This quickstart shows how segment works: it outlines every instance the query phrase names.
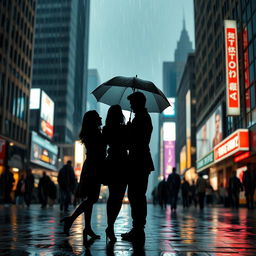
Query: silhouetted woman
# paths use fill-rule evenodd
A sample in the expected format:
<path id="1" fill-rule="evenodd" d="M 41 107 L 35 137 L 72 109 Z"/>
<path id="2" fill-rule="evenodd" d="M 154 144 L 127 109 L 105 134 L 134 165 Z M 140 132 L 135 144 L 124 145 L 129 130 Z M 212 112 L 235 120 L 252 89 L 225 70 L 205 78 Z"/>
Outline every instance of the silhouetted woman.
<path id="1" fill-rule="evenodd" d="M 120 105 L 114 105 L 109 108 L 106 120 L 106 124 L 103 128 L 103 133 L 104 139 L 108 147 L 108 154 L 107 158 L 108 164 L 107 163 L 108 179 L 109 197 L 107 203 L 107 210 L 108 226 L 106 230 L 106 234 L 107 238 L 112 242 L 116 241 L 114 230 L 114 224 L 122 205 L 122 201 L 125 193 L 127 182 L 126 176 L 127 160 L 126 134 L 125 130 L 124 117 Z"/>
<path id="2" fill-rule="evenodd" d="M 99 197 L 101 184 L 100 176 L 101 167 L 105 158 L 106 151 L 106 147 L 103 140 L 102 135 L 100 128 L 101 124 L 101 119 L 97 112 L 93 110 L 94 111 L 89 111 L 84 114 L 82 126 L 79 136 L 81 141 L 86 147 L 86 159 L 83 165 L 80 181 L 78 189 L 78 196 L 85 199 L 77 208 L 74 213 L 70 216 L 66 217 L 60 220 L 64 222 L 64 232 L 68 235 L 71 227 L 76 218 L 82 213 L 84 213 L 85 221 L 85 227 L 83 232 L 84 239 L 87 239 L 87 235 L 94 239 L 98 239 L 101 237 L 94 233 L 91 227 L 91 218 L 93 206 L 97 201 Z"/>

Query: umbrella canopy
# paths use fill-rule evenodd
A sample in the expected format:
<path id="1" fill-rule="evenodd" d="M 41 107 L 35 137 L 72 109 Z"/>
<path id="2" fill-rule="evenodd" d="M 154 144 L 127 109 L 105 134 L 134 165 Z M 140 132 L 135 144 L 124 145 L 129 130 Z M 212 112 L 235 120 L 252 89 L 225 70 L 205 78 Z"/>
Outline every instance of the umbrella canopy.
<path id="1" fill-rule="evenodd" d="M 147 100 L 146 103 L 146 107 L 149 112 L 157 113 L 161 113 L 165 109 L 171 105 L 165 96 L 162 91 L 157 88 L 154 83 L 134 77 L 125 77 L 119 76 L 111 79 L 97 87 L 92 93 L 98 101 L 110 105 L 118 104 L 125 110 L 131 110 L 129 101 L 126 97 L 131 94 L 135 91 L 139 90 L 145 95 Z"/>

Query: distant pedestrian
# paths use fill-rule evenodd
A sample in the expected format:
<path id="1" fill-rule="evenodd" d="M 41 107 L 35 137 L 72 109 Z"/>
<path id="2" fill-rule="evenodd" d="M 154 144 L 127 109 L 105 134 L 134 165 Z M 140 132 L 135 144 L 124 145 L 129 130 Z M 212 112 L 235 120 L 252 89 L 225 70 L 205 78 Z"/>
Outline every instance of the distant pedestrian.
<path id="1" fill-rule="evenodd" d="M 38 187 L 38 194 L 41 205 L 41 208 L 46 208 L 48 200 L 48 196 L 49 190 L 50 181 L 51 181 L 49 176 L 47 175 L 45 171 L 44 170 L 43 175 L 40 179 Z"/>
<path id="2" fill-rule="evenodd" d="M 219 202 L 225 206 L 229 205 L 228 204 L 228 194 L 226 189 L 223 185 L 223 183 L 221 183 L 218 190 L 219 200 Z"/>
<path id="3" fill-rule="evenodd" d="M 254 195 L 256 183 L 256 179 L 253 168 L 252 164 L 250 164 L 249 166 L 248 164 L 248 169 L 244 172 L 243 179 L 243 184 L 245 191 L 246 200 L 247 204 L 247 208 L 249 209 L 253 209 L 254 207 Z"/>
<path id="4" fill-rule="evenodd" d="M 153 205 L 156 205 L 158 202 L 158 186 L 155 186 L 151 193 Z"/>
<path id="5" fill-rule="evenodd" d="M 196 183 L 196 191 L 199 203 L 200 210 L 201 209 L 205 208 L 204 207 L 205 196 L 206 190 L 206 183 L 205 179 L 202 178 L 201 175 L 199 175 Z"/>
<path id="6" fill-rule="evenodd" d="M 171 206 L 171 210 L 174 211 L 176 210 L 177 206 L 178 195 L 180 187 L 181 181 L 180 176 L 176 173 L 176 169 L 174 166 L 172 172 L 168 177 L 167 182 L 169 193 L 170 202 Z"/>
<path id="7" fill-rule="evenodd" d="M 31 168 L 27 168 L 26 171 L 25 180 L 25 184 L 24 199 L 27 206 L 28 207 L 30 206 L 33 194 L 34 186 L 34 174 L 33 176 Z"/>
<path id="8" fill-rule="evenodd" d="M 54 204 L 56 200 L 57 196 L 57 189 L 55 184 L 51 179 L 50 177 L 48 188 L 48 203 L 51 208 Z"/>
<path id="9" fill-rule="evenodd" d="M 166 181 L 164 177 L 162 180 L 162 181 L 159 182 L 157 191 L 158 193 L 158 199 L 160 207 L 165 209 L 167 205 L 168 199 L 168 186 Z"/>
<path id="10" fill-rule="evenodd" d="M 213 203 L 213 195 L 214 191 L 212 186 L 211 185 L 209 181 L 207 181 L 206 184 L 206 201 L 207 205 L 212 205 Z"/>
<path id="11" fill-rule="evenodd" d="M 22 206 L 24 202 L 24 198 L 25 186 L 25 177 L 23 173 L 21 174 L 16 187 L 15 194 L 16 201 L 16 205 L 20 205 Z"/>
<path id="12" fill-rule="evenodd" d="M 73 167 L 72 166 L 72 162 L 70 159 L 60 170 L 58 175 L 58 179 L 60 200 L 60 210 L 68 211 L 69 204 L 71 203 L 71 200 L 74 193 L 74 191 L 76 187 L 76 181 Z"/>
<path id="13" fill-rule="evenodd" d="M 231 207 L 234 208 L 239 208 L 239 199 L 240 191 L 244 190 L 243 189 L 242 184 L 239 179 L 239 178 L 236 177 L 236 171 L 233 171 L 229 180 L 229 192 L 231 203 Z"/>
<path id="14" fill-rule="evenodd" d="M 6 205 L 13 203 L 12 202 L 11 194 L 14 183 L 15 182 L 14 177 L 12 172 L 11 172 L 9 167 L 6 167 L 4 171 L 1 175 L 0 180 L 1 180 L 0 185 L 2 189 L 2 193 L 3 201 Z"/>
<path id="15" fill-rule="evenodd" d="M 197 198 L 196 189 L 196 185 L 194 180 L 192 180 L 192 184 L 190 186 L 190 204 L 194 203 L 194 206 L 197 207 L 197 200 L 198 202 Z"/>
<path id="16" fill-rule="evenodd" d="M 189 198 L 190 188 L 189 183 L 186 181 L 185 176 L 182 181 L 181 187 L 182 197 L 183 204 L 183 208 L 188 208 L 189 206 Z"/>

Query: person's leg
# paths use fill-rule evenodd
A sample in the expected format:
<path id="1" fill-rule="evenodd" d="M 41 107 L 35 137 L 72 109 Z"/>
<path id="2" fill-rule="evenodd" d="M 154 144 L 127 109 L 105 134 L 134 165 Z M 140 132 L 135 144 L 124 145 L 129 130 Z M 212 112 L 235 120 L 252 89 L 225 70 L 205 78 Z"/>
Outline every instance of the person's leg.
<path id="1" fill-rule="evenodd" d="M 125 192 L 127 185 L 125 184 L 111 184 L 108 186 L 109 190 L 109 197 L 107 203 L 107 217 L 108 227 L 113 229 L 115 221 L 119 213 L 122 206 L 122 202 Z"/>
<path id="2" fill-rule="evenodd" d="M 144 173 L 144 176 L 143 174 L 137 175 L 130 179 L 128 185 L 128 197 L 130 202 L 132 219 L 133 219 L 133 228 L 140 230 L 144 230 L 144 227 L 146 223 L 147 209 L 146 193 L 147 189 L 148 181 L 148 173 Z"/>

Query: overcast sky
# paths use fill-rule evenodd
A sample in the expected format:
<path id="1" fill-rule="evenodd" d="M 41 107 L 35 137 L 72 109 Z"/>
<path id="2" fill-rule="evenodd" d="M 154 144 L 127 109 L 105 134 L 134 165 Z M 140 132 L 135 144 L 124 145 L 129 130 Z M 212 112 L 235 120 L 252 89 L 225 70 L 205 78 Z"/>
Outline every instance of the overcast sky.
<path id="1" fill-rule="evenodd" d="M 90 25 L 89 58 L 89 68 L 97 68 L 100 76 L 100 83 L 118 75 L 129 76 L 134 76 L 137 74 L 140 78 L 153 81 L 161 90 L 162 86 L 162 65 L 163 61 L 172 61 L 174 58 L 174 52 L 182 29 L 183 9 L 185 14 L 186 26 L 194 46 L 193 0 L 91 0 Z"/>

